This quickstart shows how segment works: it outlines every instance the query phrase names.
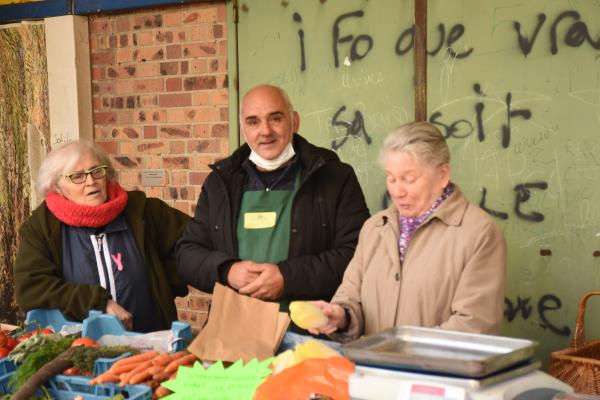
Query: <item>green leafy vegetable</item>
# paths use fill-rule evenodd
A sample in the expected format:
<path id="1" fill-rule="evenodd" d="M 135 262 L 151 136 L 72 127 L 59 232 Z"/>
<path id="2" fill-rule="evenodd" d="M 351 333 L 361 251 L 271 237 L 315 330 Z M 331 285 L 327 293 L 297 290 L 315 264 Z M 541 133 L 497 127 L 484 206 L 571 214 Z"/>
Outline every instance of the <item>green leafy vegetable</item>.
<path id="1" fill-rule="evenodd" d="M 113 358 L 129 352 L 136 355 L 139 351 L 128 346 L 112 346 L 84 347 L 82 346 L 74 348 L 73 355 L 71 358 L 74 363 L 74 367 L 82 373 L 89 373 L 93 372 L 96 359 L 101 358 Z"/>
<path id="2" fill-rule="evenodd" d="M 9 384 L 13 389 L 17 390 L 38 370 L 45 364 L 52 360 L 64 351 L 69 348 L 75 337 L 73 336 L 62 337 L 61 335 L 38 335 L 37 334 L 28 339 L 32 345 L 24 347 L 22 363 L 17 369 L 15 373 L 10 379 Z M 40 339 L 35 339 L 36 335 Z"/>

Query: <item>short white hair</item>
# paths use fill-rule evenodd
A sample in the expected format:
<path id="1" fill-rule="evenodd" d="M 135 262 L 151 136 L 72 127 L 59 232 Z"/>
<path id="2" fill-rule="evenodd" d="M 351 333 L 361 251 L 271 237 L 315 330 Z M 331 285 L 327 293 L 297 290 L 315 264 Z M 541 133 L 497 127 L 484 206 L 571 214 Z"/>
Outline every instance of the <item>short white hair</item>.
<path id="1" fill-rule="evenodd" d="M 385 139 L 382 146 L 379 159 L 381 165 L 384 165 L 388 155 L 392 152 L 402 152 L 410 154 L 419 160 L 431 166 L 436 167 L 450 162 L 450 155 L 448 146 L 442 134 L 437 127 L 428 122 L 412 122 L 407 124 L 403 125 L 389 133 Z"/>
<path id="2" fill-rule="evenodd" d="M 96 157 L 100 164 L 108 166 L 107 175 L 107 180 L 113 180 L 115 176 L 115 171 L 109 158 L 105 151 L 88 141 L 73 141 L 67 142 L 54 146 L 40 166 L 37 184 L 36 183 L 37 192 L 40 198 L 44 198 L 48 192 L 57 191 L 57 184 L 62 175 L 72 171 L 72 169 L 84 153 L 91 153 Z"/>

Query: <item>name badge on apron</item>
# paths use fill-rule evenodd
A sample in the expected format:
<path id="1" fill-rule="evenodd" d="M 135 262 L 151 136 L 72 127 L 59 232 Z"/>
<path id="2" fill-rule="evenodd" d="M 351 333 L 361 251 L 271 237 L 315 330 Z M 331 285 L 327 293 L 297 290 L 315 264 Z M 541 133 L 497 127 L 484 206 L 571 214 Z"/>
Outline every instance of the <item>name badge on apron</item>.
<path id="1" fill-rule="evenodd" d="M 263 229 L 275 227 L 277 218 L 276 212 L 245 212 L 244 215 L 244 229 Z"/>

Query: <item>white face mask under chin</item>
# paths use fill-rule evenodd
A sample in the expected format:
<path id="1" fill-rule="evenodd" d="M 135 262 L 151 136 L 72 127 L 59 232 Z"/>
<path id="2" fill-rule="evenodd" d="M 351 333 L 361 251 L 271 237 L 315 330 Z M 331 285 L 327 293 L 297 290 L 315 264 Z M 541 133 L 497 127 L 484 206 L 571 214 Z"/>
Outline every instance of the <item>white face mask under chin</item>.
<path id="1" fill-rule="evenodd" d="M 295 154 L 292 144 L 291 139 L 288 144 L 280 154 L 279 156 L 271 160 L 265 159 L 252 150 L 249 158 L 259 169 L 267 171 L 271 171 L 275 170 L 279 168 L 289 161 Z"/>

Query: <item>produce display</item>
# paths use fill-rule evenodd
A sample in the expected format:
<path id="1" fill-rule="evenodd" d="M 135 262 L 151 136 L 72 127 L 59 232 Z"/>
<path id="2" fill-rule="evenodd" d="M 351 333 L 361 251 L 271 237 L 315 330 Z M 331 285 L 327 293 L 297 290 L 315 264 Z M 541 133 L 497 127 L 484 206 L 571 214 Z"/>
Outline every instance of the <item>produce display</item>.
<path id="1" fill-rule="evenodd" d="M 191 365 L 198 360 L 195 356 L 185 351 L 173 353 L 160 353 L 153 351 L 149 351 L 141 354 L 122 359 L 114 363 L 110 369 L 89 381 L 89 384 L 117 383 L 122 387 L 128 384 L 143 384 L 149 386 L 153 391 L 153 398 L 162 398 L 172 392 L 166 388 L 159 385 L 163 382 L 175 378 L 179 367 Z"/>
<path id="2" fill-rule="evenodd" d="M 122 388 L 128 385 L 145 385 L 149 387 L 154 398 L 161 398 L 172 392 L 159 384 L 175 377 L 179 366 L 190 365 L 197 361 L 196 357 L 185 351 L 171 353 L 151 351 L 142 352 L 127 346 L 101 346 L 89 337 L 80 337 L 80 334 L 62 336 L 49 328 L 37 329 L 28 331 L 21 329 L 11 332 L 1 332 L 0 343 L 5 350 L 1 361 L 7 368 L 0 371 L 0 379 L 3 379 L 0 391 L 3 399 L 52 399 L 51 391 L 45 384 L 56 376 L 88 377 L 85 385 L 114 385 Z M 97 359 L 102 362 L 100 371 L 93 377 L 94 369 L 98 370 Z M 85 399 L 81 394 L 72 398 Z"/>
<path id="3" fill-rule="evenodd" d="M 69 375 L 83 375 L 91 376 L 97 359 L 102 358 L 113 358 L 126 353 L 136 353 L 137 350 L 123 346 L 111 347 L 99 346 L 92 340 L 88 338 L 79 338 L 75 336 L 65 336 L 46 330 L 37 330 L 30 333 L 18 335 L 16 340 L 23 339 L 12 350 L 2 362 L 11 363 L 16 366 L 15 372 L 11 374 L 6 385 L 14 394 L 9 398 L 16 399 L 29 399 L 37 393 L 37 398 L 52 398 L 43 385 L 51 378 L 58 374 Z"/>
<path id="4" fill-rule="evenodd" d="M 227 388 L 238 388 L 248 384 L 248 379 L 258 379 L 255 388 L 251 388 L 249 393 L 273 393 L 271 380 L 284 371 L 299 365 L 308 365 L 304 361 L 339 357 L 338 353 L 320 341 L 310 340 L 297 344 L 294 350 L 288 350 L 271 359 L 264 360 L 262 366 L 266 372 L 254 378 L 258 365 L 256 359 L 248 363 L 247 368 L 242 364 L 229 367 L 227 363 L 197 363 L 198 358 L 187 351 L 176 351 L 168 352 L 134 348 L 127 346 L 101 345 L 89 337 L 81 337 L 81 332 L 76 334 L 54 333 L 51 328 L 30 327 L 0 333 L 0 399 L 55 399 L 92 400 L 108 398 L 114 400 L 127 398 L 140 399 L 180 398 L 179 388 L 195 387 L 202 380 L 205 389 L 212 393 L 213 387 Z M 290 308 L 299 325 L 316 327 L 324 317 L 311 303 L 297 302 Z M 185 340 L 175 333 L 176 341 Z M 332 364 L 322 364 L 322 368 L 330 368 Z M 325 377 L 320 380 L 326 383 L 331 378 Z M 340 385 L 337 380 L 330 385 Z"/>

